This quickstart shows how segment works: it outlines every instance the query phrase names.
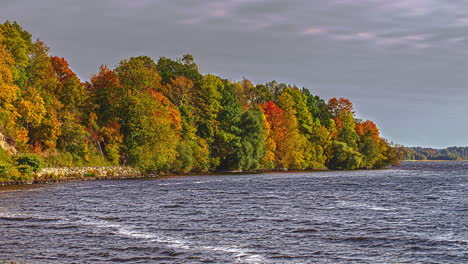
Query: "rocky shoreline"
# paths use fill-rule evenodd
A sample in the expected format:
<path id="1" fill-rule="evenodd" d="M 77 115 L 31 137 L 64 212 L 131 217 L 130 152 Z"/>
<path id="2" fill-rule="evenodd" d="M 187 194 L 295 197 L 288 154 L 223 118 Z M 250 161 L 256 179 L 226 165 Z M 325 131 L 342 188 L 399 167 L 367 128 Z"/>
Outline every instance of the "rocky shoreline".
<path id="1" fill-rule="evenodd" d="M 130 167 L 119 167 L 115 166 L 113 167 L 70 167 L 48 168 L 43 168 L 37 173 L 33 174 L 34 179 L 29 181 L 8 181 L 0 182 L 0 185 L 15 185 L 38 184 L 43 183 L 64 182 L 88 180 L 95 180 L 126 179 L 136 178 L 151 177 L 151 175 L 144 175 L 137 169 Z"/>

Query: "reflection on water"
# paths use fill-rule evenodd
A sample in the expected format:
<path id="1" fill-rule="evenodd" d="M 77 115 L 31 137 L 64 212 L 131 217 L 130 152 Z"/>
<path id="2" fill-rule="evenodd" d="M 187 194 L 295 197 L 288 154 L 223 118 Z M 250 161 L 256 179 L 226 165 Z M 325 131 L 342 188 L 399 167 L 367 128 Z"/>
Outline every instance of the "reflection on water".
<path id="1" fill-rule="evenodd" d="M 467 186 L 468 176 L 468 162 L 418 162 L 405 164 L 395 169 L 374 171 L 328 172 L 176 177 L 164 179 L 80 182 L 0 188 L 0 260 L 34 263 L 308 263 L 462 263 L 468 260 L 468 232 L 466 227 L 468 212 Z"/>

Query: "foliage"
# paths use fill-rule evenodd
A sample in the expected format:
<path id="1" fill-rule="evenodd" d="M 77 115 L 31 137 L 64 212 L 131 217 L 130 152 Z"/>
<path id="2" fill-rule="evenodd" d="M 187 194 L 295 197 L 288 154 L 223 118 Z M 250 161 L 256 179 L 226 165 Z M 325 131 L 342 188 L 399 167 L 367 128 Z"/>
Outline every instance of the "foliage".
<path id="1" fill-rule="evenodd" d="M 15 22 L 8 21 L 0 25 L 0 133 L 6 150 L 0 149 L 0 177 L 4 180 L 26 179 L 43 166 L 82 166 L 129 165 L 138 167 L 148 173 L 166 172 L 170 171 L 184 173 L 220 170 L 239 171 L 285 169 L 322 169 L 326 167 L 333 169 L 380 168 L 398 163 L 405 153 L 403 149 L 384 140 L 375 124 L 370 121 L 362 122 L 354 117 L 353 104 L 346 98 L 332 98 L 327 102 L 307 89 L 275 81 L 257 85 L 245 78 L 237 82 L 226 80 L 212 74 L 201 75 L 192 55 L 188 54 L 174 60 L 161 56 L 156 64 L 151 57 L 141 56 L 124 59 L 113 69 L 102 65 L 89 81 L 83 83 L 73 71 L 66 59 L 50 55 L 48 47 L 40 40 L 32 41 L 32 36 Z M 467 159 L 466 149 L 436 150 L 413 148 L 406 153 L 408 159 Z M 11 159 L 15 151 L 27 154 Z"/>
<path id="2" fill-rule="evenodd" d="M 451 147 L 443 149 L 426 148 L 420 147 L 406 147 L 405 159 L 408 160 L 468 160 L 468 147 Z"/>
<path id="3" fill-rule="evenodd" d="M 34 172 L 37 172 L 43 167 L 44 163 L 43 159 L 38 156 L 37 154 L 31 154 L 24 154 L 17 157 L 16 156 L 15 163 L 17 166 L 24 165 L 30 166 Z"/>
<path id="4" fill-rule="evenodd" d="M 332 116 L 333 117 L 337 117 L 340 113 L 344 111 L 347 112 L 354 114 L 353 105 L 348 99 L 342 97 L 338 99 L 336 98 L 332 98 L 327 102 L 327 106 Z"/>
<path id="5" fill-rule="evenodd" d="M 197 82 L 202 79 L 202 75 L 198 71 L 198 67 L 195 62 L 193 56 L 189 54 L 185 54 L 181 59 L 175 61 L 164 57 L 160 58 L 157 63 L 157 68 L 160 75 L 162 79 L 161 83 L 165 84 L 169 83 L 171 79 L 174 79 L 179 76 L 184 77 L 193 81 L 193 82 Z"/>
<path id="6" fill-rule="evenodd" d="M 161 93 L 150 90 L 133 97 L 134 103 L 129 112 L 127 127 L 124 132 L 125 138 L 125 146 L 128 151 L 129 160 L 130 164 L 135 165 L 143 170 L 147 172 L 166 171 L 170 169 L 170 165 L 177 156 L 177 146 L 180 139 L 181 125 L 181 118 L 180 113 L 170 101 Z"/>
<path id="7" fill-rule="evenodd" d="M 347 170 L 351 170 L 355 169 L 360 168 L 362 164 L 362 160 L 363 156 L 359 152 L 355 151 L 351 148 L 344 142 L 334 141 L 332 144 L 333 154 L 332 158 L 328 166 L 332 169 Z"/>

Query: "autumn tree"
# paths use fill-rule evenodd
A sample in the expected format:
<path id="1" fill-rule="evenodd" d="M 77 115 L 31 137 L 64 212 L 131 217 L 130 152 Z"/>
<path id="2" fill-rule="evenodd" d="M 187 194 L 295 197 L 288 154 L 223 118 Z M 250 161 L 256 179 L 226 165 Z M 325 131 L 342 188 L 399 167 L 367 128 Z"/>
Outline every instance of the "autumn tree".
<path id="1" fill-rule="evenodd" d="M 279 143 L 282 146 L 282 142 L 284 141 L 286 134 L 286 123 L 284 119 L 284 111 L 280 108 L 273 102 L 269 101 L 260 106 L 264 114 L 266 122 L 268 123 L 268 128 L 270 129 L 270 133 L 266 135 L 267 148 L 269 148 L 272 153 L 270 153 L 270 156 L 266 162 L 269 160 L 274 163 L 274 168 L 278 168 L 280 167 L 278 155 L 281 155 L 284 148 L 281 147 L 281 151 L 278 147 Z"/>
<path id="2" fill-rule="evenodd" d="M 163 94 L 171 100 L 178 107 L 185 103 L 185 101 L 190 99 L 194 85 L 193 81 L 185 77 L 181 76 L 177 76 L 176 78 L 172 79 L 167 83 L 163 86 L 162 91 L 163 89 Z"/>
<path id="3" fill-rule="evenodd" d="M 12 69 L 13 78 L 16 84 L 20 87 L 24 87 L 27 79 L 28 72 L 26 68 L 30 63 L 30 57 L 32 49 L 32 38 L 31 34 L 24 30 L 15 22 L 12 23 L 7 20 L 4 24 L 0 25 L 0 32 L 2 33 L 3 37 L 1 42 L 12 57 L 14 62 L 14 67 L 10 68 Z"/>
<path id="4" fill-rule="evenodd" d="M 359 137 L 355 129 L 355 125 L 356 125 L 354 118 L 351 112 L 347 111 L 340 111 L 338 115 L 334 118 L 338 132 L 338 136 L 337 139 L 342 142 L 346 143 L 347 145 L 353 149 L 357 150 L 357 143 L 359 139 Z"/>
<path id="5" fill-rule="evenodd" d="M 300 132 L 309 139 L 312 133 L 314 124 L 313 123 L 313 119 L 310 111 L 307 106 L 307 98 L 296 86 L 291 88 L 287 88 L 282 92 L 287 93 L 292 97 L 293 101 L 291 105 L 295 111 L 295 113 L 298 123 Z"/>
<path id="6" fill-rule="evenodd" d="M 10 53 L 8 52 L 3 44 L 3 36 L 0 31 L 0 129 L 5 131 L 7 135 L 11 136 L 15 139 L 24 143 L 28 142 L 27 134 L 27 130 L 16 125 L 18 113 L 14 105 L 14 103 L 17 99 L 19 92 L 19 87 L 15 84 L 13 75 L 14 61 Z"/>
<path id="7" fill-rule="evenodd" d="M 147 90 L 147 89 L 160 90 L 161 77 L 156 69 L 156 65 L 150 57 L 144 56 L 137 57 L 132 57 L 128 59 L 121 61 L 114 71 L 117 76 L 119 77 L 120 83 L 126 90 L 126 95 L 133 95 L 139 92 Z"/>
<path id="8" fill-rule="evenodd" d="M 67 61 L 63 58 L 55 57 L 50 57 L 51 61 L 56 77 L 59 81 L 57 88 L 56 94 L 66 110 L 76 113 L 84 106 L 87 96 L 84 84 L 80 81 L 76 74 L 70 69 Z"/>
<path id="9" fill-rule="evenodd" d="M 306 161 L 304 155 L 306 141 L 307 141 L 304 135 L 300 134 L 299 128 L 299 124 L 296 117 L 296 111 L 294 108 L 294 100 L 292 96 L 285 92 L 278 97 L 278 106 L 283 110 L 284 114 L 283 124 L 284 130 L 284 135 L 283 140 L 276 142 L 277 150 L 276 156 L 278 160 L 279 167 L 287 169 L 304 169 Z"/>
<path id="10" fill-rule="evenodd" d="M 349 112 L 353 114 L 354 116 L 354 108 L 352 103 L 348 99 L 340 97 L 339 99 L 335 98 L 330 99 L 327 103 L 327 106 L 333 118 L 337 116 L 343 111 Z"/>
<path id="11" fill-rule="evenodd" d="M 180 113 L 177 108 L 161 93 L 150 90 L 140 93 L 133 97 L 133 103 L 128 114 L 128 128 L 126 132 L 124 141 L 128 152 L 129 163 L 138 167 L 147 172 L 168 171 L 177 156 L 177 147 L 180 139 L 181 125 L 181 118 Z"/>
<path id="12" fill-rule="evenodd" d="M 91 99 L 95 106 L 95 110 L 98 114 L 99 122 L 104 125 L 115 121 L 119 122 L 121 119 L 123 99 L 125 96 L 125 92 L 120 83 L 120 80 L 116 74 L 106 66 L 102 65 L 98 74 L 91 76 L 91 84 L 88 88 L 91 95 Z"/>
<path id="13" fill-rule="evenodd" d="M 222 107 L 220 100 L 222 99 L 222 95 L 221 91 L 224 90 L 224 85 L 220 78 L 214 75 L 209 74 L 209 75 L 204 76 L 200 83 L 200 87 L 193 93 L 193 102 L 197 119 L 196 123 L 197 129 L 197 134 L 201 137 L 207 140 L 210 145 L 213 142 L 216 131 L 219 125 L 219 121 L 217 120 L 218 114 Z"/>

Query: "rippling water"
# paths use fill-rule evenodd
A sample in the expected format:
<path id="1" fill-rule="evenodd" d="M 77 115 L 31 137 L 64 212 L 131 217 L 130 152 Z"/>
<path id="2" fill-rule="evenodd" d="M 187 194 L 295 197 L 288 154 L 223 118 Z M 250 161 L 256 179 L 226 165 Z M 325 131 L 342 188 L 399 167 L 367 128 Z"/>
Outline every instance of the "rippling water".
<path id="1" fill-rule="evenodd" d="M 0 188 L 0 260 L 30 263 L 285 263 L 468 263 L 468 191 L 468 162 L 421 162 L 404 164 L 398 168 L 376 171 L 284 173 L 245 175 L 197 176 L 141 180 L 120 180 L 66 183 Z"/>

